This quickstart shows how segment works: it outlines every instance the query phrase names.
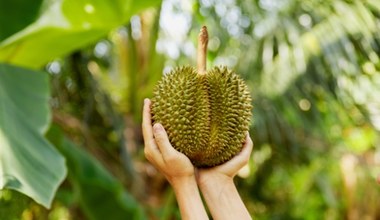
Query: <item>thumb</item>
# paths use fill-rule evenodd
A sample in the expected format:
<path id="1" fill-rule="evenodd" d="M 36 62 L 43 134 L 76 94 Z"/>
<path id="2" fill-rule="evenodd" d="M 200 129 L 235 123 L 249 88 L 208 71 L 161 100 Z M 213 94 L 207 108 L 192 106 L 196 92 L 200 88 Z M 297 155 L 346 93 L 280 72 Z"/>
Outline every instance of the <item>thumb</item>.
<path id="1" fill-rule="evenodd" d="M 160 123 L 156 123 L 153 127 L 153 132 L 155 139 L 156 142 L 160 150 L 164 157 L 169 154 L 174 150 L 171 145 L 168 138 L 167 134 L 164 128 Z"/>

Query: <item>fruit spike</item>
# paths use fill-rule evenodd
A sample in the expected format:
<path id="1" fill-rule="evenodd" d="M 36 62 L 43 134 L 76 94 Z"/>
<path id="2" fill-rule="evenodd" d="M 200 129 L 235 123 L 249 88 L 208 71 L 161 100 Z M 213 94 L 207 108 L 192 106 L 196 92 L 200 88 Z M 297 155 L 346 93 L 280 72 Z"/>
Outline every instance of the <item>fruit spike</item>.
<path id="1" fill-rule="evenodd" d="M 197 69 L 190 67 L 182 67 L 176 68 L 166 75 L 159 81 L 154 90 L 154 95 L 152 99 L 152 109 L 153 121 L 161 123 L 167 131 L 169 139 L 174 148 L 188 156 L 194 165 L 198 167 L 211 167 L 224 163 L 240 152 L 245 139 L 245 135 L 249 128 L 252 107 L 250 94 L 248 89 L 244 82 L 238 75 L 224 67 L 215 67 L 208 71 L 206 69 L 206 57 L 208 37 L 207 28 L 203 26 L 198 38 L 198 48 Z"/>

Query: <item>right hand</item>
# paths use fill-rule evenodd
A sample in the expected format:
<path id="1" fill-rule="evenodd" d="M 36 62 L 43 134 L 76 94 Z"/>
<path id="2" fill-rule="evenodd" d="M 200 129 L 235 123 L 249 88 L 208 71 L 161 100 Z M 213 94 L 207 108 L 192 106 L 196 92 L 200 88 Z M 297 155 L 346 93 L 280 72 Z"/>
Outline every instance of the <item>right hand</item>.
<path id="1" fill-rule="evenodd" d="M 253 143 L 247 131 L 246 139 L 241 152 L 234 157 L 230 160 L 220 165 L 210 168 L 201 168 L 197 169 L 196 177 L 199 186 L 201 187 L 205 185 L 211 184 L 222 184 L 226 181 L 228 182 L 232 182 L 234 177 L 242 167 L 243 167 L 248 163 L 253 147 Z"/>

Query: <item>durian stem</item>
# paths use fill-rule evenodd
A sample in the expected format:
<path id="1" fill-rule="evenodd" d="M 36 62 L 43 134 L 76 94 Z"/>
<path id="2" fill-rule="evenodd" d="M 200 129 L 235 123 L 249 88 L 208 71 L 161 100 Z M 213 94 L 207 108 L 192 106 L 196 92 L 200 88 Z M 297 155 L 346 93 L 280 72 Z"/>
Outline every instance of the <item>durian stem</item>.
<path id="1" fill-rule="evenodd" d="M 205 26 L 203 26 L 200 31 L 199 36 L 198 34 L 198 39 L 197 58 L 197 66 L 198 74 L 205 74 L 207 65 L 206 62 L 207 54 L 208 36 L 207 27 Z"/>

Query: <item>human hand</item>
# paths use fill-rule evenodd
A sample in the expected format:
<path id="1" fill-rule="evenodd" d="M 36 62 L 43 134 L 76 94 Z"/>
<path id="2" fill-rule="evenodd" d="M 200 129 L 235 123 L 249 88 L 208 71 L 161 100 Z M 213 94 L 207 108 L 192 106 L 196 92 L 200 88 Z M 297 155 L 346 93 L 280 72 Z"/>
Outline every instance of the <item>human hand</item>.
<path id="1" fill-rule="evenodd" d="M 194 167 L 189 159 L 185 155 L 174 149 L 170 143 L 166 132 L 161 124 L 157 123 L 152 127 L 150 108 L 152 102 L 148 99 L 145 99 L 144 102 L 142 127 L 145 146 L 144 151 L 146 158 L 162 173 L 172 186 L 176 195 L 181 214 L 182 219 L 208 219 L 206 211 L 203 205 L 195 179 Z"/>
<path id="2" fill-rule="evenodd" d="M 194 167 L 188 157 L 173 148 L 169 141 L 167 134 L 165 130 L 161 124 L 157 123 L 152 127 L 151 118 L 151 114 L 150 110 L 151 102 L 149 99 L 145 99 L 144 102 L 142 127 L 145 146 L 144 151 L 146 157 L 166 178 L 173 187 L 175 187 L 178 185 L 183 185 L 183 182 L 191 179 L 195 179 Z"/>
<path id="3" fill-rule="evenodd" d="M 233 179 L 239 170 L 248 163 L 253 146 L 252 141 L 247 133 L 245 142 L 242 151 L 229 161 L 225 163 L 215 167 L 204 169 L 198 169 L 196 175 L 198 185 L 202 192 L 205 200 L 214 219 L 252 219 L 248 211 L 239 195 L 236 187 L 234 184 Z"/>
<path id="4" fill-rule="evenodd" d="M 242 167 L 243 167 L 248 163 L 253 146 L 253 143 L 247 131 L 246 139 L 244 143 L 242 151 L 230 160 L 222 164 L 215 167 L 209 168 L 203 168 L 197 169 L 196 177 L 199 186 L 202 187 L 208 184 L 212 185 L 217 184 L 222 184 L 226 181 L 231 183 L 234 177 Z"/>

